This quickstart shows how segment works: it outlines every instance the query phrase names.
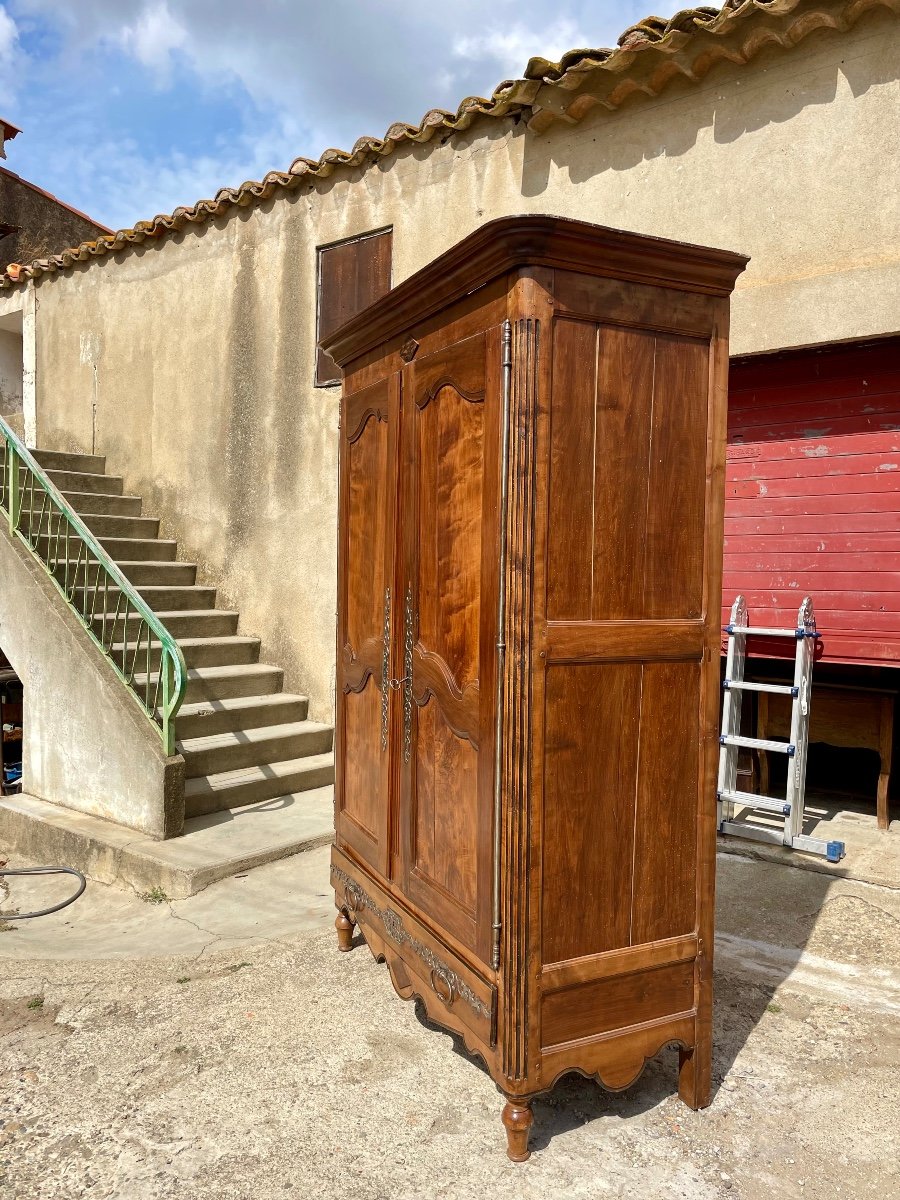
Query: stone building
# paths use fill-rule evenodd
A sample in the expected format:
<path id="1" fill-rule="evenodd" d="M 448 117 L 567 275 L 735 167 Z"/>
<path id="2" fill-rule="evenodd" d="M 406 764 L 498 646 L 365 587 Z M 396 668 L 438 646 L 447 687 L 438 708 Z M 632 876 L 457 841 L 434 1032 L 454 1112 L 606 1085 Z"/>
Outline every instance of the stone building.
<path id="1" fill-rule="evenodd" d="M 51 253 L 60 246 L 76 244 L 108 234 L 111 230 L 0 164 L 0 269 L 5 271 L 11 263 L 28 262 Z M 0 318 L 0 416 L 16 417 L 21 411 L 23 382 L 21 313 L 15 312 Z M 0 158 L 7 158 L 6 143 L 17 137 L 21 131 L 9 122 L 0 119 Z"/>

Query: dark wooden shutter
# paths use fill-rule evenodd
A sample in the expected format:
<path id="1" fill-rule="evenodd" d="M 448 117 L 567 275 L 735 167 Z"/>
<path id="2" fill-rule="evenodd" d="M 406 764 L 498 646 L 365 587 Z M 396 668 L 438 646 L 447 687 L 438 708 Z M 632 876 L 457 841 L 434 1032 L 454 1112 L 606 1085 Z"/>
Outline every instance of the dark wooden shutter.
<path id="1" fill-rule="evenodd" d="M 317 342 L 328 336 L 345 322 L 386 294 L 391 286 L 392 233 L 386 231 L 318 250 L 318 317 Z M 331 357 L 318 347 L 316 385 L 340 381 L 341 373 Z"/>

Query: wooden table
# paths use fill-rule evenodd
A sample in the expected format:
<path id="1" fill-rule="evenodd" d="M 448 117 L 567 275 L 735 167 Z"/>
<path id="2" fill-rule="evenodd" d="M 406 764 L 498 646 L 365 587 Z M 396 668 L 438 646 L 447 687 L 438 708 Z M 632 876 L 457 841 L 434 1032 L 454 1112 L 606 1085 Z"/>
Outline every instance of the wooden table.
<path id="1" fill-rule="evenodd" d="M 880 689 L 861 688 L 849 685 L 813 683 L 809 742 L 821 742 L 841 748 L 856 748 L 873 750 L 880 755 L 880 771 L 877 790 L 877 820 L 879 829 L 888 830 L 890 821 L 888 792 L 891 770 L 894 709 L 894 693 Z M 757 736 L 762 739 L 790 737 L 791 700 L 788 696 L 758 693 Z M 760 750 L 760 794 L 769 795 L 768 753 Z"/>

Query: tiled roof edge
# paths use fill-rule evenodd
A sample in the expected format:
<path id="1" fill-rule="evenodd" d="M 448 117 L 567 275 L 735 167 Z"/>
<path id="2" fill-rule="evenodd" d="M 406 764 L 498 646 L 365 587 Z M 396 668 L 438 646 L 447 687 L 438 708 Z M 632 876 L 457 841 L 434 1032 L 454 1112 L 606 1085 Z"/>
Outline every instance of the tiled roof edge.
<path id="1" fill-rule="evenodd" d="M 722 8 L 703 7 L 684 9 L 668 20 L 650 16 L 623 32 L 615 48 L 570 50 L 558 63 L 535 57 L 528 62 L 523 78 L 501 82 L 489 98 L 467 97 L 454 113 L 439 109 L 430 110 L 417 125 L 394 123 L 381 138 L 361 137 L 349 152 L 328 148 L 318 160 L 297 157 L 286 172 L 271 171 L 260 181 L 248 181 L 235 188 L 221 188 L 214 197 L 175 210 L 26 265 L 10 264 L 0 279 L 1 290 L 87 262 L 207 220 L 232 208 L 255 205 L 282 191 L 293 190 L 311 177 L 324 179 L 339 168 L 362 165 L 366 160 L 389 155 L 405 142 L 429 142 L 436 134 L 463 131 L 481 117 L 499 118 L 528 112 L 530 129 L 539 133 L 556 120 L 577 121 L 597 103 L 613 111 L 636 90 L 655 97 L 677 76 L 699 82 L 716 63 L 724 61 L 746 65 L 769 45 L 791 48 L 822 27 L 845 33 L 868 11 L 881 7 L 900 14 L 900 0 L 727 0 Z"/>
<path id="2" fill-rule="evenodd" d="M 599 104 L 612 112 L 636 92 L 655 98 L 677 77 L 698 84 L 713 67 L 722 62 L 746 66 L 766 48 L 790 49 L 821 28 L 845 33 L 866 13 L 879 7 L 900 14 L 900 0 L 727 0 L 722 8 L 695 8 L 683 10 L 667 20 L 651 16 L 624 31 L 615 50 L 572 50 L 556 63 L 538 57 L 529 61 L 524 77 L 538 84 L 528 125 L 533 132 L 541 132 L 558 119 L 571 123 L 579 122 L 591 108 Z"/>

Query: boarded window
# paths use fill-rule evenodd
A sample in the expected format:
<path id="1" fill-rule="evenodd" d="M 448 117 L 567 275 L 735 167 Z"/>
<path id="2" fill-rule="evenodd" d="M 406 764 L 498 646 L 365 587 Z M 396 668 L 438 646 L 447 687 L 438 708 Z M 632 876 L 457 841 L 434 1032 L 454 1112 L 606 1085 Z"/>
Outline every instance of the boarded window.
<path id="1" fill-rule="evenodd" d="M 391 286 L 391 257 L 392 235 L 390 230 L 368 235 L 318 250 L 318 307 L 317 342 L 327 337 L 344 323 L 387 293 Z M 316 382 L 318 386 L 340 381 L 342 373 L 330 356 L 318 348 Z"/>

